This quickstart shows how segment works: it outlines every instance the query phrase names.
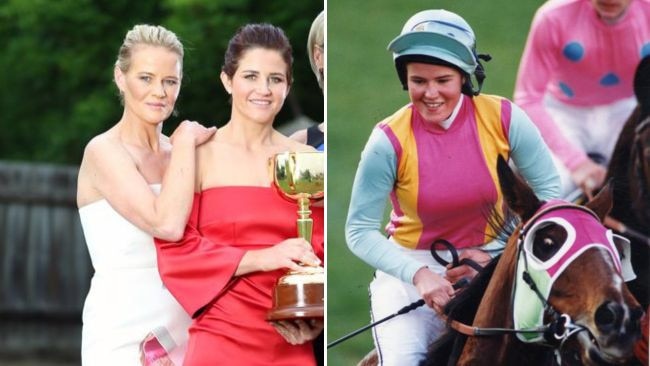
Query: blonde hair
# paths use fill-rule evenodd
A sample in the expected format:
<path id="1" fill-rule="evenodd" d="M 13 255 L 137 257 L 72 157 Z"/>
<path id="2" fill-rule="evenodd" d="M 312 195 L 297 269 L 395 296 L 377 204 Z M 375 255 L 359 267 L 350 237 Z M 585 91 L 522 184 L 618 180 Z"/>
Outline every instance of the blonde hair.
<path id="1" fill-rule="evenodd" d="M 314 47 L 317 46 L 324 50 L 324 11 L 322 11 L 314 20 L 309 31 L 307 46 L 308 55 L 312 70 L 316 76 L 320 87 L 323 88 L 323 76 L 322 69 L 319 69 L 315 63 L 314 54 Z"/>
<path id="2" fill-rule="evenodd" d="M 131 57 L 134 49 L 139 45 L 145 45 L 163 47 L 178 55 L 181 67 L 181 75 L 182 73 L 182 68 L 184 52 L 183 46 L 175 33 L 161 26 L 157 26 L 145 24 L 140 24 L 135 26 L 127 33 L 119 50 L 115 66 L 125 73 L 129 70 L 131 62 Z"/>

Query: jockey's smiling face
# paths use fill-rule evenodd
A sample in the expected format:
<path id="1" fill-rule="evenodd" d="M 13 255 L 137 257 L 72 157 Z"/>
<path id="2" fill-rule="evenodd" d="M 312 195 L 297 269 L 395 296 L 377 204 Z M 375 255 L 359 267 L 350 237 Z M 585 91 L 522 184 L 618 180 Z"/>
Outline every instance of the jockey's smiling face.
<path id="1" fill-rule="evenodd" d="M 449 117 L 452 113 L 461 96 L 461 87 L 464 81 L 460 72 L 454 68 L 445 66 L 422 63 L 412 62 L 407 65 L 407 81 L 409 96 L 413 104 L 422 117 L 428 122 L 435 123 L 440 123 Z"/>
<path id="2" fill-rule="evenodd" d="M 605 22 L 609 24 L 613 24 L 617 22 L 625 13 L 629 5 L 632 0 L 591 0 L 591 3 L 601 19 Z"/>

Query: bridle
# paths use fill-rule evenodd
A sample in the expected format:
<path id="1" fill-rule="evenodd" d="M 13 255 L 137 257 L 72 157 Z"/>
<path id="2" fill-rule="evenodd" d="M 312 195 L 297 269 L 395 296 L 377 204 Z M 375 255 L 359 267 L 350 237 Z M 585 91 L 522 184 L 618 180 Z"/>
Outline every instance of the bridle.
<path id="1" fill-rule="evenodd" d="M 524 252 L 526 238 L 530 231 L 541 218 L 551 212 L 563 210 L 576 210 L 587 213 L 600 222 L 600 218 L 591 210 L 585 207 L 568 203 L 564 203 L 545 208 L 539 211 L 523 224 L 517 241 L 518 247 L 518 258 L 523 258 L 524 267 L 522 273 L 522 279 L 526 284 L 534 293 L 543 306 L 544 313 L 551 321 L 542 327 L 543 340 L 538 343 L 556 348 L 556 356 L 567 341 L 572 337 L 583 331 L 589 332 L 588 328 L 578 324 L 572 323 L 570 315 L 561 313 L 551 305 L 539 289 L 530 272 L 528 255 Z M 514 302 L 515 290 L 514 287 L 512 297 Z M 518 270 L 515 267 L 515 276 Z"/>
<path id="2" fill-rule="evenodd" d="M 576 210 L 587 213 L 600 222 L 598 216 L 588 208 L 567 203 L 553 205 L 540 210 L 521 227 L 517 241 L 518 258 L 523 257 L 523 264 L 522 279 L 539 300 L 543 308 L 544 319 L 549 319 L 546 323 L 536 327 L 520 328 L 485 328 L 469 326 L 456 320 L 447 321 L 451 328 L 466 336 L 498 336 L 508 334 L 516 334 L 520 340 L 525 341 L 518 335 L 538 335 L 534 341 L 529 342 L 553 348 L 557 363 L 561 364 L 561 352 L 567 341 L 584 331 L 593 339 L 593 335 L 587 327 L 574 323 L 569 315 L 561 313 L 549 303 L 538 287 L 530 272 L 528 260 L 524 251 L 524 244 L 527 236 L 536 223 L 550 212 L 562 210 Z M 512 301 L 514 301 L 515 293 L 515 286 L 513 285 Z M 518 272 L 515 266 L 515 277 Z M 512 308 L 514 312 L 514 303 Z"/>
<path id="3" fill-rule="evenodd" d="M 542 303 L 545 313 L 550 321 L 538 327 L 527 328 L 523 329 L 503 328 L 473 327 L 452 319 L 447 321 L 450 327 L 463 335 L 479 337 L 490 336 L 499 336 L 509 334 L 542 334 L 544 341 L 538 344 L 553 348 L 557 362 L 561 365 L 561 351 L 568 340 L 583 331 L 588 332 L 590 337 L 594 338 L 588 328 L 579 324 L 573 323 L 568 314 L 562 314 L 551 305 L 542 294 L 526 268 L 523 274 L 523 279 Z M 597 214 L 585 207 L 566 203 L 559 205 L 554 205 L 540 210 L 522 226 L 518 240 L 518 253 L 523 254 L 524 240 L 529 231 L 540 218 L 550 212 L 562 209 L 578 210 L 588 213 L 599 221 Z M 431 254 L 439 263 L 445 266 L 450 263 L 441 258 L 436 252 L 436 246 L 441 245 L 450 251 L 452 258 L 451 266 L 454 267 L 465 264 L 480 272 L 483 268 L 475 262 L 468 259 L 459 260 L 458 254 L 454 246 L 445 239 L 438 239 L 430 246 Z M 396 316 L 405 314 L 424 305 L 425 301 L 421 299 L 401 308 L 395 313 L 352 332 L 328 344 L 327 348 L 333 347 L 359 334 L 364 331 L 391 319 Z M 465 285 L 468 281 L 464 279 L 455 284 L 455 288 Z"/>
<path id="4" fill-rule="evenodd" d="M 449 320 L 448 322 L 451 328 L 462 334 L 469 336 L 497 336 L 507 334 L 527 333 L 542 334 L 550 332 L 556 339 L 567 338 L 569 334 L 584 327 L 571 323 L 569 315 L 561 315 L 545 300 L 532 279 L 528 274 L 527 278 L 531 281 L 526 281 L 539 296 L 544 305 L 545 309 L 552 313 L 554 318 L 552 322 L 546 325 L 539 327 L 524 329 L 476 327 L 467 325 L 456 320 Z M 449 251 L 452 257 L 451 266 L 456 267 L 464 264 L 469 266 L 481 273 L 482 267 L 474 261 L 467 259 L 458 260 L 459 256 L 454 246 L 446 240 L 442 239 L 437 239 L 431 246 L 431 254 L 441 265 L 445 266 L 451 263 L 441 258 L 437 253 L 437 247 L 442 246 Z M 549 211 L 541 212 L 543 214 Z"/>

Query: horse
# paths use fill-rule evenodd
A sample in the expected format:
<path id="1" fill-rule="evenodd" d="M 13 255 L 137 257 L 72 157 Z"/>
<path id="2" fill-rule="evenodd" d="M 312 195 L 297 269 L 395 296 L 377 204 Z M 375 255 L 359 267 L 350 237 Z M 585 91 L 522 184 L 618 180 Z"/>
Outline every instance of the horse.
<path id="1" fill-rule="evenodd" d="M 528 365 L 574 364 L 585 365 L 623 363 L 632 357 L 632 348 L 640 336 L 639 321 L 644 312 L 625 285 L 622 273 L 625 265 L 620 262 L 619 255 L 624 239 L 614 235 L 602 225 L 602 220 L 612 207 L 612 189 L 605 188 L 583 207 L 560 200 L 540 201 L 529 186 L 513 172 L 503 158 L 499 157 L 497 168 L 501 189 L 509 209 L 520 218 L 520 222 L 510 235 L 503 254 L 484 269 L 469 286 L 447 305 L 445 312 L 452 329 L 432 345 L 426 358 L 420 365 Z"/>
<path id="2" fill-rule="evenodd" d="M 631 240 L 632 265 L 637 275 L 637 279 L 628 283 L 628 287 L 645 309 L 649 307 L 650 299 L 650 238 L 650 191 L 650 57 L 645 57 L 639 64 L 635 73 L 634 90 L 638 103 L 637 107 L 625 124 L 618 138 L 608 167 L 607 178 L 613 180 L 614 192 L 614 204 L 610 215 L 625 226 L 621 230 L 619 225 L 611 225 Z M 639 233 L 635 235 L 627 235 L 628 233 Z"/>

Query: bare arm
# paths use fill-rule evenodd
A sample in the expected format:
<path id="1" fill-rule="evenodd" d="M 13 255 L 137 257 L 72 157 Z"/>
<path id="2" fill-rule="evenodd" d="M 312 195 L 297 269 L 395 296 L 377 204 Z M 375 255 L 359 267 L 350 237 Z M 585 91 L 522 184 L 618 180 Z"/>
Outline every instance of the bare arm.
<path id="1" fill-rule="evenodd" d="M 317 256 L 315 255 L 311 246 L 307 241 L 301 238 L 292 238 L 284 241 L 272 247 L 258 250 L 250 250 L 245 253 L 240 262 L 234 275 L 239 276 L 249 273 L 259 271 L 269 271 L 277 269 L 285 268 L 296 271 L 300 271 L 300 267 L 297 262 L 312 266 L 317 266 L 321 263 Z"/>
<path id="2" fill-rule="evenodd" d="M 80 172 L 78 198 L 80 204 L 85 201 L 84 194 L 91 190 L 108 201 L 115 210 L 132 223 L 153 236 L 175 241 L 181 238 L 191 207 L 194 190 L 195 162 L 195 148 L 214 134 L 215 128 L 207 129 L 197 123 L 184 121 L 174 134 L 170 162 L 163 176 L 160 195 L 155 196 L 130 155 L 116 142 L 104 137 L 94 139 L 86 148 Z"/>

